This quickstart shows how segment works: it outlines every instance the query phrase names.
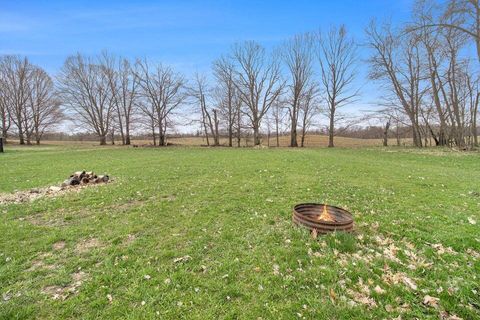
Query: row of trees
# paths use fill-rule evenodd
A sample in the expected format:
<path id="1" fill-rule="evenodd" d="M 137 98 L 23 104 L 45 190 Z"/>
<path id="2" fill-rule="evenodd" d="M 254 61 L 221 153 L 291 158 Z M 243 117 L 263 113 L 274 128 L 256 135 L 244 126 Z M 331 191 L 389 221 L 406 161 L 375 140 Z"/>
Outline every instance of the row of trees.
<path id="1" fill-rule="evenodd" d="M 290 147 L 298 147 L 298 129 L 301 128 L 300 146 L 304 145 L 305 135 L 312 122 L 314 115 L 322 111 L 326 114 L 329 120 L 329 146 L 334 147 L 335 124 L 338 117 L 338 109 L 354 101 L 359 92 L 353 88 L 356 71 L 356 43 L 348 36 L 345 26 L 331 28 L 328 33 L 309 33 L 297 35 L 288 40 L 270 55 L 260 44 L 251 41 L 235 45 L 229 54 L 215 61 L 213 67 L 215 86 L 209 89 L 205 77 L 197 75 L 192 94 L 196 99 L 201 112 L 201 123 L 206 136 L 212 136 L 214 144 L 218 144 L 218 121 L 222 118 L 228 133 L 230 147 L 235 133 L 239 145 L 241 129 L 246 128 L 252 131 L 255 146 L 260 144 L 260 132 L 263 127 L 269 137 L 272 128 L 278 140 L 281 125 L 286 119 L 289 124 L 290 140 Z"/>
<path id="2" fill-rule="evenodd" d="M 21 59 L 17 57 L 10 56 L 0 57 L 0 123 L 1 135 L 6 139 L 10 130 L 15 127 L 21 144 L 31 144 L 34 140 L 38 145 L 42 137 L 46 130 L 59 123 L 63 118 L 63 114 L 60 107 L 60 100 L 55 96 L 53 82 L 49 75 L 42 69 L 32 64 L 25 58 Z"/>
<path id="3" fill-rule="evenodd" d="M 329 119 L 329 146 L 333 146 L 334 126 L 338 108 L 350 102 L 357 92 L 349 93 L 355 74 L 354 64 L 356 45 L 347 35 L 344 26 L 333 28 L 327 34 L 315 33 L 298 35 L 287 41 L 270 55 L 259 43 L 250 41 L 234 45 L 231 52 L 213 62 L 213 85 L 209 85 L 209 77 L 197 74 L 189 84 L 184 76 L 167 66 L 152 63 L 146 59 L 130 61 L 105 52 L 98 56 L 88 57 L 78 54 L 67 59 L 56 78 L 56 87 L 46 72 L 30 64 L 27 59 L 11 56 L 3 57 L 0 72 L 2 90 L 1 102 L 3 136 L 6 136 L 12 122 L 22 143 L 30 143 L 33 133 L 38 144 L 44 131 L 66 118 L 72 119 L 84 129 L 97 135 L 102 145 L 107 143 L 108 136 L 120 135 L 123 144 L 130 144 L 132 130 L 150 130 L 154 145 L 166 145 L 167 129 L 173 128 L 181 115 L 198 124 L 203 132 L 208 144 L 219 145 L 221 132 L 227 132 L 229 146 L 240 145 L 240 136 L 246 131 L 252 132 L 255 146 L 261 143 L 261 131 L 267 118 L 267 131 L 274 120 L 278 141 L 279 127 L 287 115 L 290 123 L 291 147 L 298 146 L 297 129 L 302 128 L 301 143 L 303 147 L 305 134 L 313 116 L 320 111 L 320 103 L 324 98 Z M 281 72 L 285 65 L 286 73 Z"/>
<path id="4" fill-rule="evenodd" d="M 67 59 L 53 82 L 47 73 L 24 58 L 6 56 L 0 59 L 0 122 L 4 138 L 12 130 L 18 134 L 21 143 L 39 142 L 44 132 L 67 118 L 73 120 L 86 131 L 95 133 L 103 145 L 109 138 L 120 137 L 123 144 L 130 145 L 132 132 L 150 132 L 154 145 L 167 145 L 167 132 L 179 125 L 196 125 L 206 139 L 207 145 L 220 145 L 220 135 L 228 135 L 228 146 L 239 146 L 242 135 L 251 134 L 255 145 L 261 144 L 261 133 L 275 134 L 278 146 L 281 132 L 290 132 L 290 147 L 304 146 L 306 134 L 319 113 L 325 115 L 328 120 L 329 147 L 333 147 L 337 127 L 348 128 L 340 108 L 355 102 L 359 94 L 357 80 L 358 45 L 343 26 L 330 28 L 327 32 L 314 32 L 296 35 L 271 52 L 252 40 L 235 44 L 229 53 L 213 62 L 211 75 L 198 74 L 190 81 L 170 67 L 143 59 L 132 61 L 106 53 L 93 57 L 78 54 Z M 433 138 L 436 145 L 455 145 L 459 147 L 477 145 L 477 119 L 480 94 L 477 68 L 480 61 L 480 8 L 478 0 L 452 0 L 443 5 L 431 0 L 418 0 L 414 9 L 412 23 L 395 29 L 391 24 L 371 22 L 366 31 L 366 45 L 370 50 L 370 78 L 378 82 L 384 93 L 382 108 L 367 118 L 382 121 L 385 145 L 393 123 L 396 129 L 408 127 L 415 146 L 424 147 L 427 139 Z M 472 47 L 478 49 L 478 60 L 469 54 Z"/>
<path id="5" fill-rule="evenodd" d="M 367 42 L 372 51 L 370 60 L 371 70 L 370 77 L 380 82 L 385 90 L 384 109 L 379 112 L 386 117 L 386 128 L 392 120 L 411 126 L 414 146 L 421 147 L 425 145 L 428 136 L 432 136 L 437 146 L 454 145 L 461 148 L 478 144 L 477 119 L 480 96 L 478 72 L 478 63 L 480 59 L 480 51 L 478 57 L 472 58 L 468 51 L 473 46 L 480 50 L 480 7 L 478 0 L 453 0 L 444 5 L 439 5 L 436 1 L 418 0 L 414 8 L 413 21 L 403 28 L 395 29 L 388 23 L 379 24 L 372 22 L 367 29 Z"/>

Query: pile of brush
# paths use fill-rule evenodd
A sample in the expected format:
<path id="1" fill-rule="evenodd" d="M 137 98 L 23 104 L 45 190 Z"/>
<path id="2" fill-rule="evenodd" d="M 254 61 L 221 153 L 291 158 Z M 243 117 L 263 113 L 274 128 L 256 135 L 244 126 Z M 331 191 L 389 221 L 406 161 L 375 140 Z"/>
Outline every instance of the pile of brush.
<path id="1" fill-rule="evenodd" d="M 82 185 L 94 183 L 96 184 L 101 183 L 105 183 L 109 182 L 110 179 L 108 175 L 97 175 L 93 172 L 92 171 L 88 172 L 84 171 L 78 171 L 71 175 L 68 179 L 63 182 L 62 187 L 80 185 Z"/>

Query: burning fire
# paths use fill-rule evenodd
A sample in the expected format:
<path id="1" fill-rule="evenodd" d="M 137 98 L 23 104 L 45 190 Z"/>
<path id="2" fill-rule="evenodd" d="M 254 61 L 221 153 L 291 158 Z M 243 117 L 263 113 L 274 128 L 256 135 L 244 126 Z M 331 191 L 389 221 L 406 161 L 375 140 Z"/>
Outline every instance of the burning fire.
<path id="1" fill-rule="evenodd" d="M 322 213 L 317 218 L 317 220 L 329 221 L 330 222 L 335 222 L 335 218 L 329 212 L 327 208 L 327 205 L 324 205 Z"/>

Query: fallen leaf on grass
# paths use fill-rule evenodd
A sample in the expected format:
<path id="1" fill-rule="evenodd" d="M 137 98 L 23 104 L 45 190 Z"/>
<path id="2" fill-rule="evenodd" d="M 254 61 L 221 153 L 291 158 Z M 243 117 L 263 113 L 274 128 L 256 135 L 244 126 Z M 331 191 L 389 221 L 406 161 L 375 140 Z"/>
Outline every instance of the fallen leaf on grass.
<path id="1" fill-rule="evenodd" d="M 367 293 L 363 292 L 359 292 L 349 289 L 347 289 L 347 293 L 352 297 L 354 301 L 360 304 L 365 305 L 369 308 L 373 308 L 378 306 L 374 299 L 370 297 Z"/>
<path id="2" fill-rule="evenodd" d="M 469 218 L 467 219 L 470 224 L 475 225 L 476 224 L 476 220 L 473 218 L 471 217 L 467 217 Z"/>
<path id="3" fill-rule="evenodd" d="M 386 291 L 379 286 L 377 285 L 374 289 L 375 292 L 379 294 L 384 294 Z"/>
<path id="4" fill-rule="evenodd" d="M 423 300 L 423 303 L 424 305 L 436 308 L 438 307 L 438 304 L 440 299 L 438 298 L 427 295 L 426 295 Z"/>
<path id="5" fill-rule="evenodd" d="M 443 320 L 463 320 L 463 318 L 461 318 L 456 315 L 451 315 L 446 311 L 441 311 L 440 314 L 440 319 Z"/>
<path id="6" fill-rule="evenodd" d="M 402 280 L 405 285 L 406 285 L 413 290 L 417 290 L 417 286 L 413 280 L 405 276 L 403 276 Z"/>
<path id="7" fill-rule="evenodd" d="M 278 264 L 274 264 L 273 267 L 273 273 L 274 275 L 278 275 L 280 274 L 279 270 L 280 268 Z"/>
<path id="8" fill-rule="evenodd" d="M 174 259 L 174 263 L 185 262 L 186 262 L 191 259 L 191 256 L 187 255 L 186 256 L 180 257 Z"/>
<path id="9" fill-rule="evenodd" d="M 333 289 L 334 288 L 330 288 L 329 294 L 330 296 L 330 300 L 331 298 L 332 303 L 335 303 L 336 297 L 336 295 Z"/>

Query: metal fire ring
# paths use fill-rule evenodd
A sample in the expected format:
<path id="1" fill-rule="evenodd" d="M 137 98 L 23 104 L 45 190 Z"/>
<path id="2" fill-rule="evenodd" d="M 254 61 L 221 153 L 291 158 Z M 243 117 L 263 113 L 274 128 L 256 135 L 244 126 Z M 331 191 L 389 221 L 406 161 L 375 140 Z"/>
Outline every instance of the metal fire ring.
<path id="1" fill-rule="evenodd" d="M 296 205 L 293 209 L 293 222 L 300 226 L 305 227 L 313 231 L 315 229 L 320 234 L 324 234 L 336 231 L 351 232 L 353 229 L 353 217 L 349 212 L 341 208 L 324 204 L 308 203 Z M 332 218 L 331 221 L 319 219 L 324 211 L 327 210 L 329 216 Z"/>

